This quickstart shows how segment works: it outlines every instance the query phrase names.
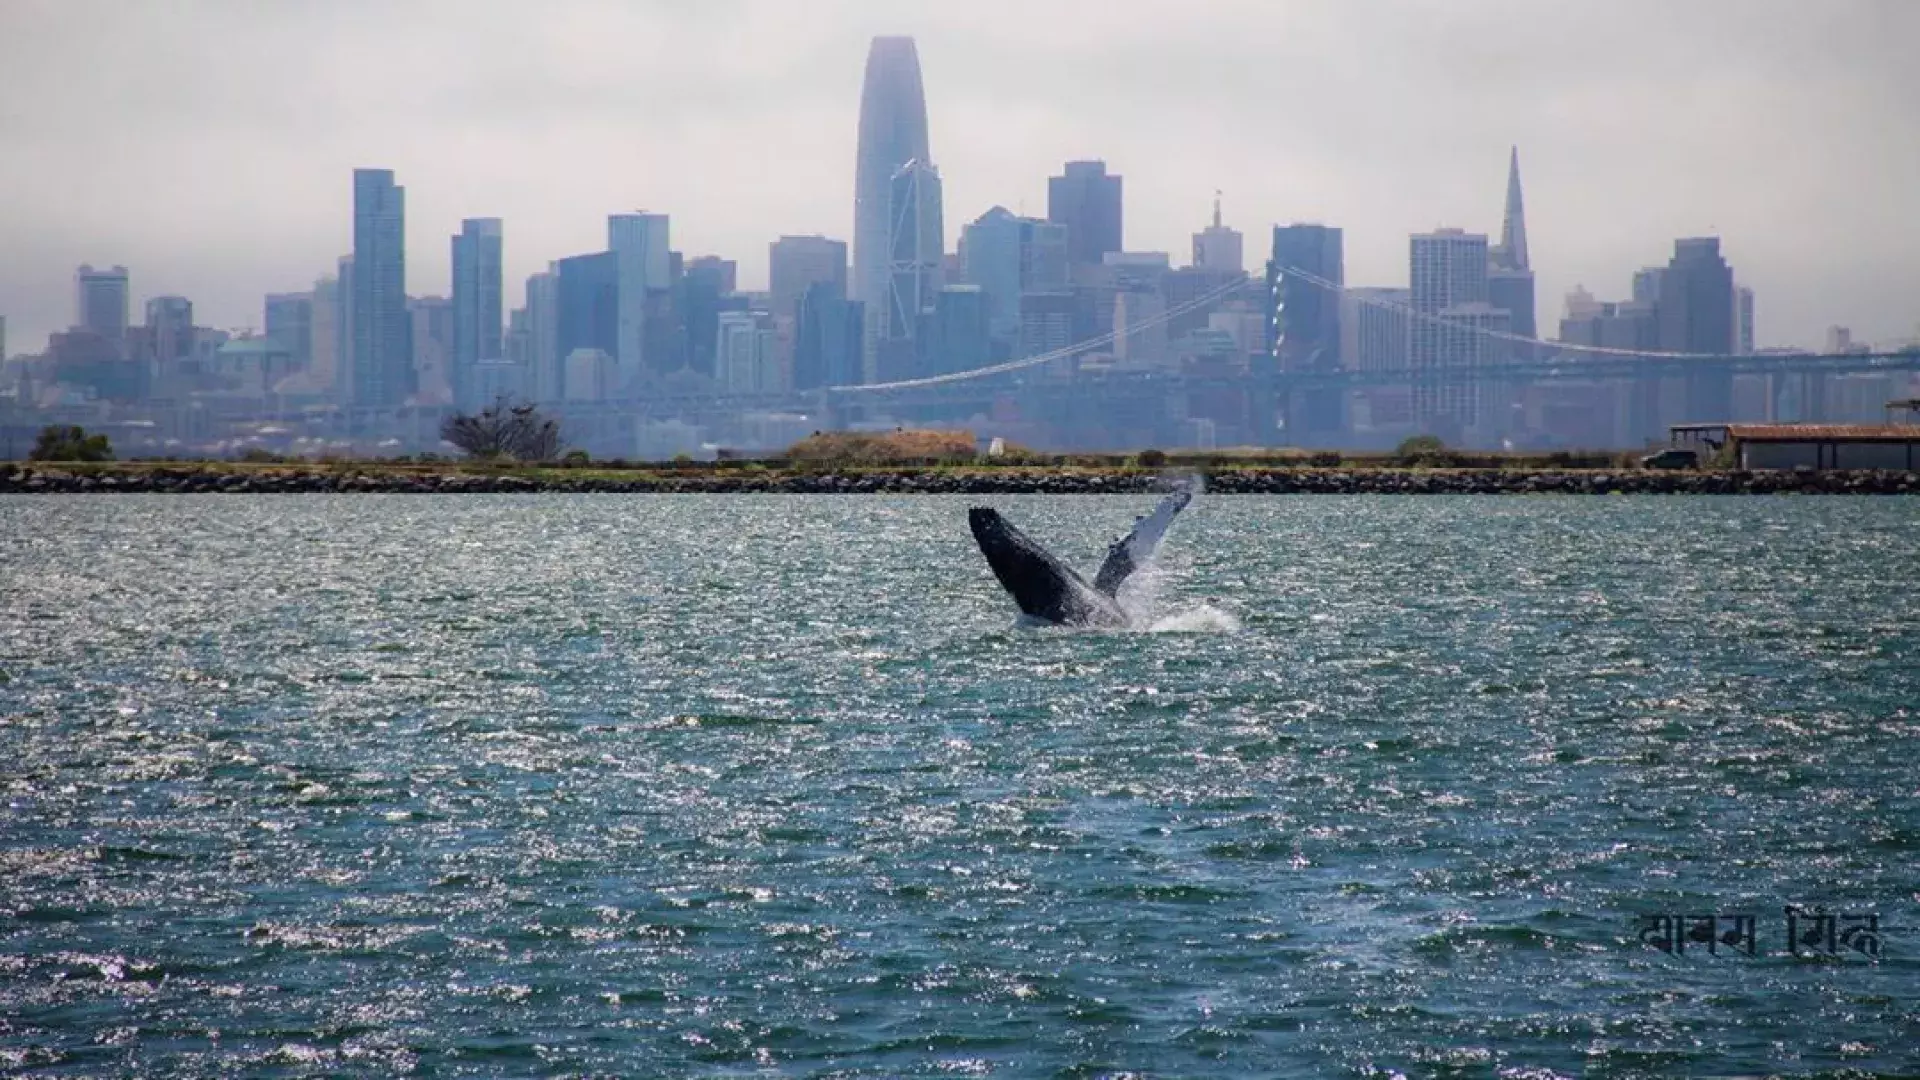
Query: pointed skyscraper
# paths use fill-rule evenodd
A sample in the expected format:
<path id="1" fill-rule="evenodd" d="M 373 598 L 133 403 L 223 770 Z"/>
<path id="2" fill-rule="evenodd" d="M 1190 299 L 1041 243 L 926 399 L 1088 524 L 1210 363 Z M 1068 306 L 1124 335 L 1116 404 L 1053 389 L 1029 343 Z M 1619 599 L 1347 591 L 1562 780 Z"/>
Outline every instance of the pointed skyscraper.
<path id="1" fill-rule="evenodd" d="M 930 166 L 926 108 L 917 51 L 912 37 L 874 37 L 866 65 L 861 105 L 856 177 L 852 296 L 866 305 L 868 374 L 883 329 L 891 290 L 891 244 L 890 213 L 895 175 L 911 161 Z"/>
<path id="2" fill-rule="evenodd" d="M 1496 258 L 1497 265 L 1506 269 L 1525 270 L 1530 268 L 1517 149 L 1516 145 L 1511 151 L 1503 227 Z"/>
<path id="3" fill-rule="evenodd" d="M 1518 164 L 1517 146 L 1511 152 L 1504 218 L 1500 243 L 1488 249 L 1488 298 L 1493 307 L 1509 313 L 1511 331 L 1529 338 L 1537 338 L 1535 284 L 1530 265 Z"/>

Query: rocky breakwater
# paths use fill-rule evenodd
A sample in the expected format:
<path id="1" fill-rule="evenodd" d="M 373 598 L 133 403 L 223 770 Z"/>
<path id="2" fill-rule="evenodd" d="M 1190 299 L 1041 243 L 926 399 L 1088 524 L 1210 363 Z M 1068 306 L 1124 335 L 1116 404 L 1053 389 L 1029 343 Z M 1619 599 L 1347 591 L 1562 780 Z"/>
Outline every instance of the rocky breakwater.
<path id="1" fill-rule="evenodd" d="M 373 467 L 286 468 L 267 470 L 181 467 L 85 468 L 0 463 L 0 493 L 397 493 L 428 494 L 553 492 L 557 493 L 1022 494 L 1090 494 L 1146 492 L 1160 485 L 1154 471 L 1028 468 L 802 471 L 726 468 L 621 473 L 548 470 L 518 472 L 411 471 Z M 1920 494 L 1920 474 L 1906 472 L 1471 470 L 1383 469 L 1248 469 L 1210 471 L 1206 489 L 1215 494 Z"/>

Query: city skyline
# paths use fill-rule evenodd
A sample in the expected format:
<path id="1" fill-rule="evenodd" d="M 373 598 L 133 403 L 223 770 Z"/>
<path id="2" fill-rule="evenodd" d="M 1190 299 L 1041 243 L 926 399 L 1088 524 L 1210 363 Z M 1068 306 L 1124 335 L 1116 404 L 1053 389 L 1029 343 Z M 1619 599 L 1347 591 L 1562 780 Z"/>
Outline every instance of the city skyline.
<path id="1" fill-rule="evenodd" d="M 452 269 L 436 253 L 466 217 L 505 220 L 508 290 L 557 257 L 597 247 L 607 214 L 643 207 L 673 216 L 676 250 L 738 259 L 743 288 L 767 286 L 766 245 L 779 235 L 817 233 L 849 242 L 861 61 L 873 33 L 915 36 L 945 192 L 947 251 L 963 225 L 993 206 L 1045 217 L 1048 179 L 1068 160 L 1099 159 L 1127 180 L 1127 248 L 1183 254 L 1223 188 L 1228 224 L 1253 237 L 1280 223 L 1321 222 L 1345 230 L 1350 283 L 1404 285 L 1406 236 L 1448 226 L 1499 236 L 1501 177 L 1510 145 L 1525 157 L 1529 240 L 1543 331 L 1573 286 L 1622 299 L 1634 269 L 1664 262 L 1673 237 L 1716 234 L 1758 299 L 1761 344 L 1820 345 L 1829 324 L 1849 325 L 1860 340 L 1911 335 L 1920 288 L 1920 227 L 1899 179 L 1920 173 L 1920 156 L 1894 103 L 1917 78 L 1881 51 L 1920 19 L 1899 4 L 1860 2 L 1810 12 L 1786 5 L 1734 20 L 1723 5 L 1617 5 L 1602 19 L 1483 3 L 1437 13 L 1399 4 L 1385 24 L 1324 9 L 1223 3 L 1187 17 L 1120 26 L 1085 19 L 1085 5 L 1041 6 L 1012 21 L 928 7 L 903 15 L 878 5 L 826 6 L 812 20 L 774 4 L 715 4 L 709 12 L 564 4 L 544 18 L 518 55 L 504 50 L 505 31 L 436 23 L 429 4 L 393 10 L 393 41 L 435 47 L 382 86 L 403 92 L 374 120 L 369 89 L 325 85 L 320 61 L 368 46 L 360 30 L 316 7 L 201 4 L 170 18 L 83 3 L 11 5 L 1 17 L 0 74 L 16 106 L 0 136 L 17 168 L 0 178 L 0 305 L 16 352 L 71 322 L 72 272 L 80 263 L 129 266 L 135 310 L 154 295 L 187 295 L 208 326 L 258 326 L 261 295 L 308 287 L 351 248 L 351 207 L 339 177 L 354 167 L 391 168 L 409 188 L 407 293 L 448 296 Z M 316 67 L 242 96 L 191 62 L 139 98 L 120 91 L 130 78 L 52 82 L 83 31 L 89 41 L 157 43 L 208 68 L 294 34 L 310 34 Z M 1425 62 L 1454 42 L 1504 61 L 1482 77 L 1417 85 Z M 1281 71 L 1301 85 L 1334 78 L 1355 101 L 1276 110 L 1265 87 Z M 665 111 L 640 101 L 662 67 L 695 87 Z M 595 35 L 650 32 L 636 64 L 614 65 Z M 116 144 L 145 169 L 78 169 L 85 146 Z M 1392 77 L 1364 81 L 1326 55 L 1378 56 Z M 1069 22 L 1077 28 L 1043 64 L 1035 38 Z M 1845 40 L 1843 64 L 1817 62 L 1818 42 Z M 220 20 L 219 51 L 200 43 L 208 19 Z M 1631 23 L 1647 44 L 1630 46 L 1616 23 Z M 1023 79 L 992 77 L 1012 62 Z"/>

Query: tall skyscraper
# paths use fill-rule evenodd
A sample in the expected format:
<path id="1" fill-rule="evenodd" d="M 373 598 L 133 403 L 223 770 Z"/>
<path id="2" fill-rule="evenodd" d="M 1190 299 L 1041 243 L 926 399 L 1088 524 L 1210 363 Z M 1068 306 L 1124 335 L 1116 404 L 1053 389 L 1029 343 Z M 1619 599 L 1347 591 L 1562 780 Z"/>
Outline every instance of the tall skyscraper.
<path id="1" fill-rule="evenodd" d="M 1415 234 L 1410 241 L 1411 307 L 1426 318 L 1414 317 L 1410 326 L 1409 366 L 1418 371 L 1475 367 L 1492 362 L 1497 356 L 1488 332 L 1505 332 L 1511 327 L 1510 317 L 1489 304 L 1489 245 L 1485 234 L 1469 234 L 1459 229 L 1440 229 L 1430 234 Z M 1481 420 L 1479 385 L 1464 381 L 1416 384 L 1412 407 L 1414 420 L 1431 433 L 1456 438 Z"/>
<path id="2" fill-rule="evenodd" d="M 1754 318 L 1755 296 L 1752 288 L 1744 286 L 1735 286 L 1735 351 L 1742 355 L 1752 355 L 1755 351 L 1755 331 Z"/>
<path id="3" fill-rule="evenodd" d="M 503 284 L 503 223 L 497 218 L 464 219 L 461 232 L 451 237 L 452 269 L 453 347 L 448 377 L 455 406 L 467 410 L 486 403 L 478 401 L 470 375 L 480 363 L 500 360 L 504 356 L 502 332 Z"/>
<path id="4" fill-rule="evenodd" d="M 648 292 L 670 288 L 672 277 L 668 216 L 663 214 L 633 213 L 612 215 L 608 218 L 608 250 L 614 254 L 618 269 L 618 325 L 615 349 L 609 351 L 615 360 L 612 394 L 617 397 L 630 393 L 646 368 Z"/>
<path id="5" fill-rule="evenodd" d="M 1516 146 L 1511 153 L 1501 242 L 1489 250 L 1488 302 L 1495 308 L 1507 311 L 1512 332 L 1531 338 L 1537 337 L 1535 278 L 1530 264 Z"/>
<path id="6" fill-rule="evenodd" d="M 127 269 L 123 266 L 115 266 L 109 269 L 97 270 L 90 265 L 81 265 L 76 274 L 76 307 L 75 328 L 88 331 L 114 342 L 124 341 L 129 326 L 130 306 Z"/>
<path id="7" fill-rule="evenodd" d="M 1196 268 L 1229 275 L 1237 275 L 1245 271 L 1242 233 L 1223 225 L 1220 199 L 1216 193 L 1211 226 L 1193 235 L 1193 256 L 1192 265 Z"/>
<path id="8" fill-rule="evenodd" d="M 405 287 L 404 226 L 404 188 L 395 185 L 391 169 L 355 169 L 354 174 L 354 247 L 351 279 L 352 363 L 348 382 L 350 403 L 359 407 L 388 408 L 401 406 L 415 389 L 410 324 Z"/>
<path id="9" fill-rule="evenodd" d="M 1068 227 L 1069 263 L 1076 267 L 1101 265 L 1107 253 L 1123 251 L 1123 185 L 1121 176 L 1108 174 L 1103 160 L 1066 162 L 1062 175 L 1049 178 L 1048 219 Z"/>
<path id="10" fill-rule="evenodd" d="M 263 315 L 264 334 L 276 340 L 287 353 L 291 364 L 297 369 L 310 368 L 313 362 L 313 349 L 315 297 L 312 292 L 269 294 L 264 298 Z"/>
<path id="11" fill-rule="evenodd" d="M 1340 292 L 1291 271 L 1302 271 L 1334 286 L 1344 287 L 1344 246 L 1342 229 L 1315 224 L 1275 226 L 1267 272 L 1269 345 L 1276 369 L 1282 372 L 1332 372 L 1342 367 Z M 1287 439 L 1297 445 L 1336 443 L 1348 426 L 1344 396 L 1336 390 L 1321 389 L 1294 394 L 1287 404 Z"/>
<path id="12" fill-rule="evenodd" d="M 866 65 L 862 95 L 856 173 L 852 296 L 864 303 L 868 322 L 866 353 L 871 367 L 891 309 L 896 248 L 891 219 L 896 176 L 910 163 L 931 163 L 924 93 L 916 48 L 911 37 L 880 37 L 872 39 Z"/>
<path id="13" fill-rule="evenodd" d="M 882 326 L 882 349 L 887 355 L 886 363 L 893 375 L 910 368 L 917 362 L 916 352 L 921 318 L 932 310 L 935 295 L 942 285 L 940 278 L 943 250 L 943 216 L 941 182 L 938 171 L 929 164 L 915 160 L 902 167 L 892 179 L 889 219 L 890 252 L 888 306 Z"/>
<path id="14" fill-rule="evenodd" d="M 558 335 L 559 304 L 557 264 L 550 264 L 548 271 L 529 276 L 525 288 L 525 301 L 528 363 L 527 392 L 535 402 L 554 402 L 562 399 L 563 374 Z"/>
<path id="15" fill-rule="evenodd" d="M 1711 237 L 1676 239 L 1672 258 L 1660 278 L 1658 307 L 1661 351 L 1723 355 L 1734 352 L 1737 341 L 1736 304 L 1732 269 L 1721 254 L 1719 238 Z M 1732 419 L 1732 377 L 1727 372 L 1704 369 L 1686 375 L 1684 409 L 1685 422 L 1718 422 Z"/>
<path id="16" fill-rule="evenodd" d="M 1067 227 L 1053 222 L 1017 216 L 997 205 L 961 230 L 959 253 L 963 280 L 982 289 L 989 318 L 989 334 L 994 341 L 1010 345 L 1018 338 L 1021 318 L 1020 298 L 1026 293 L 1063 291 L 1069 287 L 1068 244 Z M 972 300 L 956 300 L 955 304 L 967 304 Z"/>
<path id="17" fill-rule="evenodd" d="M 556 356 L 561 367 L 553 400 L 580 400 L 586 389 L 569 385 L 574 369 L 571 358 L 575 352 L 597 351 L 610 358 L 615 355 L 620 328 L 619 262 L 615 252 L 603 252 L 560 259 L 556 265 Z"/>
<path id="18" fill-rule="evenodd" d="M 1531 269 L 1524 215 L 1524 209 L 1516 145 L 1511 151 L 1502 231 L 1500 243 L 1490 252 L 1496 266 L 1512 269 Z"/>
<path id="19" fill-rule="evenodd" d="M 719 376 L 717 365 L 720 324 L 720 314 L 728 312 L 744 312 L 748 309 L 747 298 L 737 293 L 737 263 L 714 256 L 702 256 L 687 261 L 677 289 L 679 315 L 684 325 L 689 368 L 704 375 Z M 760 389 L 767 389 L 758 380 L 754 385 Z"/>

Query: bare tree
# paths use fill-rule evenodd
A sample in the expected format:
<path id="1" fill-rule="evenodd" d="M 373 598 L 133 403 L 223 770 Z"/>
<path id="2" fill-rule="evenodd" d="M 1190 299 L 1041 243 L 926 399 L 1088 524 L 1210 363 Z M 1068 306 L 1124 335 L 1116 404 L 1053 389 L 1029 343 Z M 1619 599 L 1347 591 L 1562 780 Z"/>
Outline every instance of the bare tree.
<path id="1" fill-rule="evenodd" d="M 543 416 L 533 404 L 511 405 L 503 397 L 476 415 L 456 414 L 444 420 L 440 432 L 442 439 L 469 455 L 478 458 L 511 458 L 523 461 L 547 461 L 556 457 L 562 444 L 558 420 Z"/>

